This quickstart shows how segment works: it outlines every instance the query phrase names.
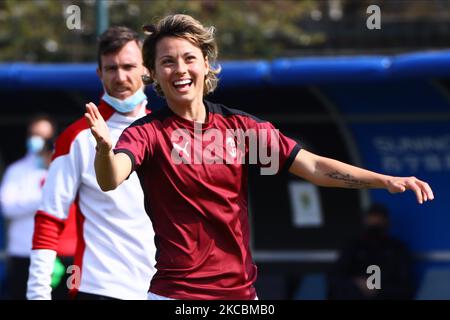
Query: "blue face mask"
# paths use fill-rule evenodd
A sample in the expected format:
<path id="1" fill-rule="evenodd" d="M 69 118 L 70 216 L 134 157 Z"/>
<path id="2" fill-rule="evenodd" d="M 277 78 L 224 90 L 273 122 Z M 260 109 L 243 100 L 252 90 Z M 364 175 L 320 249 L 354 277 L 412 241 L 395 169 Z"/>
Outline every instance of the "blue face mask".
<path id="1" fill-rule="evenodd" d="M 102 99 L 111 106 L 117 111 L 121 113 L 127 113 L 132 111 L 145 100 L 147 99 L 147 98 L 143 90 L 144 89 L 138 89 L 134 94 L 127 98 L 123 100 L 113 97 L 108 94 L 107 95 L 106 89 Z"/>
<path id="2" fill-rule="evenodd" d="M 26 142 L 26 146 L 28 153 L 37 154 L 42 151 L 45 144 L 45 140 L 42 137 L 38 136 L 32 136 L 28 138 Z"/>

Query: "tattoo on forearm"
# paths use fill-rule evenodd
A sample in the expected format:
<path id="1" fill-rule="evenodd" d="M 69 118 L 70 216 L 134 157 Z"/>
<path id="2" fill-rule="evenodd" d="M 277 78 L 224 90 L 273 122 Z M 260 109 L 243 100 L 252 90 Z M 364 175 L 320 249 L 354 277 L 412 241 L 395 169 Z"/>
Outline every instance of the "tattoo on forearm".
<path id="1" fill-rule="evenodd" d="M 341 180 L 345 185 L 346 186 L 350 188 L 365 188 L 370 187 L 371 183 L 355 179 L 355 177 L 354 177 L 349 174 L 344 174 L 337 171 L 333 171 L 335 172 L 331 172 L 324 174 L 327 176 L 332 179 Z"/>

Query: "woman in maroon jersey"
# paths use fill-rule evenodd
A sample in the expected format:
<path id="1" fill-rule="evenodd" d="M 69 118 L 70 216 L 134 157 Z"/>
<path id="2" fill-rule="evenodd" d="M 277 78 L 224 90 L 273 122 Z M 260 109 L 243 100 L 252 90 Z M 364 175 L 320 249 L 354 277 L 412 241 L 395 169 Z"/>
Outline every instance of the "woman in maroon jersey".
<path id="1" fill-rule="evenodd" d="M 86 117 L 97 143 L 95 167 L 98 182 L 103 191 L 113 190 L 136 169 L 145 195 L 145 207 L 153 223 L 157 249 L 157 272 L 152 281 L 149 296 L 154 299 L 257 299 L 254 284 L 257 272 L 250 252 L 247 195 L 248 164 L 259 164 L 262 174 L 273 174 L 285 170 L 321 186 L 352 188 L 383 188 L 394 194 L 412 189 L 419 203 L 433 199 L 433 193 L 428 184 L 414 177 L 395 177 L 376 173 L 313 154 L 303 149 L 293 140 L 280 133 L 269 123 L 244 112 L 209 102 L 203 98 L 215 89 L 217 82 L 216 74 L 221 70 L 214 68 L 217 50 L 214 38 L 214 27 L 207 28 L 188 15 L 169 15 L 156 24 L 143 27 L 148 34 L 143 47 L 144 64 L 150 72 L 149 79 L 158 93 L 166 99 L 167 107 L 141 118 L 123 132 L 114 150 L 105 124 L 95 105 L 88 103 Z"/>

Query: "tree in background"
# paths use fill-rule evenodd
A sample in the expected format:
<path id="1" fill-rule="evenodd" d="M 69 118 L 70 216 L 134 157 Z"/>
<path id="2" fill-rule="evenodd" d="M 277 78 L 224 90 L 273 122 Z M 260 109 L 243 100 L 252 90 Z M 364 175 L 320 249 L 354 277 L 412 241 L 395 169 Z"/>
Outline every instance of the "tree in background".
<path id="1" fill-rule="evenodd" d="M 108 1 L 110 25 L 125 25 L 140 31 L 143 24 L 154 21 L 170 13 L 186 13 L 192 15 L 206 24 L 214 25 L 217 29 L 217 38 L 221 51 L 221 59 L 270 58 L 282 53 L 284 48 L 291 46 L 300 46 L 305 42 L 312 42 L 313 36 L 305 38 L 297 22 L 312 9 L 315 1 L 258 1 L 254 0 L 234 1 L 195 0 L 191 1 L 181 0 L 116 0 Z M 80 1 L 28 0 L 1 0 L 0 5 L 0 61 L 67 62 L 95 61 L 96 57 L 93 49 L 95 45 L 95 1 L 91 0 Z M 66 8 L 71 5 L 78 5 L 81 11 L 81 30 L 69 30 L 66 26 Z M 316 39 L 320 41 L 320 34 Z"/>
<path id="2" fill-rule="evenodd" d="M 143 24 L 155 21 L 168 14 L 179 13 L 190 14 L 207 25 L 214 25 L 217 29 L 217 38 L 221 53 L 220 59 L 269 59 L 281 56 L 325 55 L 375 53 L 382 54 L 424 49 L 445 48 L 450 46 L 450 1 L 432 0 L 272 0 L 57 0 L 0 0 L 0 62 L 13 61 L 48 62 L 95 62 L 96 21 L 95 8 L 96 1 L 105 1 L 109 7 L 109 25 L 124 25 L 140 30 Z M 367 7 L 375 3 L 381 7 L 382 17 L 382 30 L 370 31 L 366 28 Z M 77 5 L 81 11 L 81 30 L 69 30 L 66 25 L 67 9 L 71 5 Z"/>

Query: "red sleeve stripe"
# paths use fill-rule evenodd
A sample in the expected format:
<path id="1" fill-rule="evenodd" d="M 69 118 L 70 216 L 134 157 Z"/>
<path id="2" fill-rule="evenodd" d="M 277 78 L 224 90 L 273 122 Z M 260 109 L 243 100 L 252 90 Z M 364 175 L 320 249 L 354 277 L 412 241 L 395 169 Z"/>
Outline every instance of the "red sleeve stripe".
<path id="1" fill-rule="evenodd" d="M 70 150 L 71 144 L 75 139 L 80 132 L 89 128 L 88 124 L 84 116 L 73 123 L 60 134 L 56 141 L 54 155 L 53 153 L 52 161 L 56 158 L 62 155 L 68 154 Z M 98 108 L 100 113 L 106 122 L 114 113 L 114 109 L 101 99 Z"/>
<path id="2" fill-rule="evenodd" d="M 69 209 L 69 213 L 67 217 L 64 221 L 64 228 L 60 236 L 58 246 L 58 256 L 73 257 L 75 254 L 77 239 L 76 214 L 79 209 L 77 207 L 79 202 L 74 201 Z"/>
<path id="3" fill-rule="evenodd" d="M 54 216 L 42 211 L 37 211 L 35 217 L 34 236 L 33 234 L 32 248 L 33 250 L 38 249 L 48 249 L 56 251 L 58 250 L 59 237 L 63 230 L 65 224 L 64 220 L 54 217 Z"/>

